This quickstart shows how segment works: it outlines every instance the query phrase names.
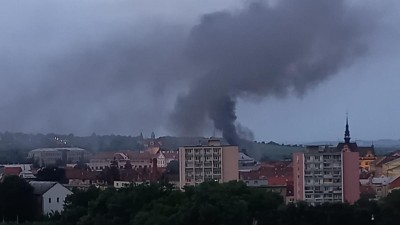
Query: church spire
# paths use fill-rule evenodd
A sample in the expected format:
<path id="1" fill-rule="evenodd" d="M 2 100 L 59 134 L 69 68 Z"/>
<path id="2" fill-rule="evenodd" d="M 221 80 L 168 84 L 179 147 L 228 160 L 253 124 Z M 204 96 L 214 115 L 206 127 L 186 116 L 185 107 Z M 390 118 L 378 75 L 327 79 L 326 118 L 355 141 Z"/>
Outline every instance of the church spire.
<path id="1" fill-rule="evenodd" d="M 344 138 L 346 144 L 350 143 L 350 138 L 351 140 L 350 135 L 348 120 L 348 116 L 346 113 L 346 126 Z"/>

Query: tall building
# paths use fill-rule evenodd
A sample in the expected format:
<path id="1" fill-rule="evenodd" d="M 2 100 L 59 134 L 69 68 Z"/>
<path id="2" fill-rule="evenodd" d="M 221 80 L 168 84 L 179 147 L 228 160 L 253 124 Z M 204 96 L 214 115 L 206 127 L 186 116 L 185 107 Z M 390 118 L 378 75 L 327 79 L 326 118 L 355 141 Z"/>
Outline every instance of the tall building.
<path id="1" fill-rule="evenodd" d="M 356 143 L 351 143 L 348 122 L 346 118 L 346 126 L 344 142 L 338 144 L 337 147 L 325 146 L 307 146 L 305 152 L 293 153 L 293 165 L 294 197 L 296 201 L 305 201 L 315 205 L 327 202 L 344 202 L 353 203 L 358 200 L 360 195 L 359 174 L 359 154 Z"/>
<path id="2" fill-rule="evenodd" d="M 374 145 L 368 146 L 361 146 L 363 147 L 358 146 L 356 142 L 351 142 L 349 126 L 348 119 L 348 117 L 346 117 L 346 121 L 345 132 L 344 142 L 342 142 L 338 143 L 337 148 L 339 149 L 343 149 L 347 144 L 347 147 L 350 151 L 359 153 L 359 168 L 360 172 L 367 172 L 371 171 L 371 165 L 376 159 L 376 157 L 374 149 Z"/>
<path id="3" fill-rule="evenodd" d="M 180 188 L 186 186 L 197 185 L 205 181 L 211 181 L 226 182 L 239 179 L 238 166 L 238 155 L 239 151 L 237 146 L 233 146 L 221 145 L 220 141 L 216 139 L 210 139 L 207 145 L 205 145 L 179 147 L 179 159 L 180 181 Z"/>

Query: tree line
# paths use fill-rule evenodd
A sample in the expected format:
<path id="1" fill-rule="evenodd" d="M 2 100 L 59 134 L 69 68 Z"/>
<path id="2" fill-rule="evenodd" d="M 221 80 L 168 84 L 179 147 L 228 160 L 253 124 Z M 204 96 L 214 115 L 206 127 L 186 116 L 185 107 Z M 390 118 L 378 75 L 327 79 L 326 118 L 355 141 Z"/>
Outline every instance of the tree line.
<path id="1" fill-rule="evenodd" d="M 379 201 L 371 201 L 367 199 L 361 199 L 353 205 L 344 203 L 326 204 L 312 206 L 303 202 L 286 205 L 280 195 L 260 189 L 247 187 L 243 182 L 232 182 L 221 184 L 213 182 L 201 184 L 195 187 L 187 187 L 184 191 L 176 190 L 167 183 L 144 184 L 120 189 L 109 188 L 104 191 L 91 186 L 88 190 L 74 190 L 74 194 L 67 197 L 62 214 L 56 213 L 48 217 L 41 217 L 32 215 L 37 206 L 28 199 L 32 199 L 30 187 L 21 179 L 15 177 L 6 179 L 0 186 L 0 200 L 1 218 L 4 218 L 4 224 L 15 224 L 18 215 L 20 223 L 42 225 L 156 225 L 283 225 L 366 225 L 372 224 L 387 225 L 398 225 L 400 218 L 400 190 L 391 192 L 386 198 Z"/>

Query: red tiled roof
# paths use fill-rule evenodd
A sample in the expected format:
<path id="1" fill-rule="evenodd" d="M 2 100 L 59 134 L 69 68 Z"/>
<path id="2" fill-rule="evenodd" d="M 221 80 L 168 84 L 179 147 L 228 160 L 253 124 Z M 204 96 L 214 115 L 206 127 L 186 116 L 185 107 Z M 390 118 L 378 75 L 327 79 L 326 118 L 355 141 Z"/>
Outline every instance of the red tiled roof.
<path id="1" fill-rule="evenodd" d="M 400 176 L 398 177 L 389 183 L 389 189 L 400 188 Z"/>
<path id="2" fill-rule="evenodd" d="M 255 171 L 245 172 L 240 172 L 240 175 L 241 179 L 268 179 L 272 178 L 283 179 L 290 181 L 293 180 L 293 169 L 290 162 L 282 161 L 278 161 L 280 162 L 275 162 L 266 164 L 262 164 L 260 168 L 259 169 Z"/>
<path id="3" fill-rule="evenodd" d="M 126 160 L 142 159 L 149 159 L 154 158 L 154 155 L 153 155 L 148 152 L 131 151 L 125 150 L 126 151 L 107 152 L 100 152 L 95 154 L 92 158 L 95 159 L 106 159 L 111 160 L 115 158 L 118 160 L 122 160 L 126 159 L 123 157 L 125 156 L 129 158 Z"/>
<path id="4" fill-rule="evenodd" d="M 360 194 L 363 195 L 376 195 L 376 192 L 373 187 L 372 187 L 368 185 L 369 186 L 360 186 Z"/>
<path id="5" fill-rule="evenodd" d="M 268 177 L 267 180 L 268 181 L 268 185 L 275 186 L 285 186 L 291 181 L 293 181 L 288 179 L 290 178 L 282 177 Z"/>
<path id="6" fill-rule="evenodd" d="M 70 168 L 68 168 L 65 170 L 66 174 L 66 178 L 69 179 L 89 180 L 97 180 L 101 173 L 102 172 L 94 171 L 89 171 L 78 169 Z"/>
<path id="7" fill-rule="evenodd" d="M 120 170 L 120 180 L 123 181 L 135 182 L 154 181 L 160 179 L 161 176 L 165 169 L 163 168 L 157 168 L 157 170 L 155 174 L 153 174 L 153 168 L 135 168 L 137 169 L 124 170 Z"/>
<path id="8" fill-rule="evenodd" d="M 130 152 L 126 152 L 127 156 L 132 160 L 137 159 L 149 159 L 149 160 L 153 158 L 155 158 L 155 156 L 148 152 L 128 151 Z"/>
<path id="9" fill-rule="evenodd" d="M 21 167 L 5 167 L 4 170 L 4 175 L 8 176 L 9 175 L 14 175 L 18 176 L 22 171 Z"/>
<path id="10" fill-rule="evenodd" d="M 400 157 L 392 156 L 386 156 L 384 159 L 379 162 L 376 166 L 379 166 L 377 167 L 381 166 L 386 163 L 394 160 Z"/>

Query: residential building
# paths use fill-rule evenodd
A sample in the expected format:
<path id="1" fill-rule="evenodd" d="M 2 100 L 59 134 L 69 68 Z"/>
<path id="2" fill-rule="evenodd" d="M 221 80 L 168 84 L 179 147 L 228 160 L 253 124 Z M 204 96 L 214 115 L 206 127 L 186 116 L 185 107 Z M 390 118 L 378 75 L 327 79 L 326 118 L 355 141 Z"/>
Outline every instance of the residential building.
<path id="1" fill-rule="evenodd" d="M 373 163 L 377 158 L 375 154 L 374 145 L 372 145 L 368 147 L 358 147 L 357 151 L 359 152 L 359 166 L 361 171 L 371 171 L 371 166 Z"/>
<path id="2" fill-rule="evenodd" d="M 387 163 L 399 158 L 398 156 L 388 155 L 390 156 L 381 156 L 377 158 L 373 163 L 372 161 L 370 168 L 371 168 L 371 172 L 373 173 L 375 177 L 379 177 L 383 175 L 387 176 L 388 175 L 388 171 L 383 171 L 384 167 L 385 169 L 389 169 L 392 167 L 385 166 L 385 167 L 383 166 Z"/>
<path id="3" fill-rule="evenodd" d="M 110 166 L 111 162 L 116 161 L 118 165 L 118 168 L 122 169 L 128 162 L 134 168 L 152 168 L 152 159 L 157 157 L 157 156 L 144 151 L 119 151 L 117 152 L 103 152 L 95 154 L 89 161 L 90 162 L 86 164 L 94 171 L 101 171 L 106 168 Z"/>
<path id="4" fill-rule="evenodd" d="M 382 165 L 382 174 L 389 177 L 396 177 L 400 176 L 400 158 L 397 158 L 393 160 L 387 162 Z"/>
<path id="5" fill-rule="evenodd" d="M 256 170 L 258 165 L 258 162 L 253 158 L 252 158 L 246 154 L 245 150 L 239 153 L 238 159 L 239 158 L 238 162 L 239 166 L 239 171 L 243 172 L 248 171 Z"/>
<path id="6" fill-rule="evenodd" d="M 210 139 L 207 146 L 198 145 L 196 146 L 187 146 L 179 148 L 179 160 L 180 182 L 180 189 L 187 185 L 197 185 L 205 181 L 209 181 L 226 182 L 234 180 L 238 180 L 239 176 L 238 171 L 238 155 L 239 151 L 237 146 L 222 145 L 219 139 Z"/>
<path id="7" fill-rule="evenodd" d="M 166 167 L 170 162 L 174 160 L 178 160 L 179 155 L 178 152 L 179 151 L 159 151 L 157 154 L 157 167 L 162 168 L 162 167 Z"/>
<path id="8" fill-rule="evenodd" d="M 383 175 L 381 176 L 372 178 L 370 184 L 374 189 L 376 193 L 376 197 L 378 198 L 382 198 L 387 196 L 389 187 L 388 187 L 390 183 L 393 179 L 391 177 L 387 177 Z"/>
<path id="9" fill-rule="evenodd" d="M 72 192 L 58 182 L 38 181 L 32 181 L 28 183 L 33 187 L 34 191 L 33 191 L 40 209 L 40 213 L 44 215 L 48 215 L 55 212 L 62 212 L 65 200 L 67 196 L 72 194 Z"/>
<path id="10" fill-rule="evenodd" d="M 87 161 L 90 155 L 91 154 L 87 151 L 83 149 L 79 148 L 38 148 L 40 149 L 35 149 L 30 151 L 28 154 L 28 158 L 33 159 L 33 161 L 39 164 L 40 165 L 53 165 L 60 164 L 64 165 L 68 163 L 74 163 L 82 161 Z"/>
<path id="11" fill-rule="evenodd" d="M 104 186 L 105 184 L 104 178 L 102 173 L 99 171 L 92 171 L 75 168 L 66 168 L 65 171 L 65 176 L 68 181 L 68 183 L 67 187 L 69 188 L 73 188 L 86 189 L 93 185 L 96 186 Z"/>
<path id="12" fill-rule="evenodd" d="M 359 157 L 358 152 L 351 152 L 348 145 L 344 145 L 342 149 L 326 146 L 307 146 L 305 152 L 293 153 L 294 192 L 294 197 L 296 201 L 305 201 L 315 205 L 327 202 L 344 202 L 353 203 L 358 200 L 360 195 L 359 182 L 358 161 Z"/>

